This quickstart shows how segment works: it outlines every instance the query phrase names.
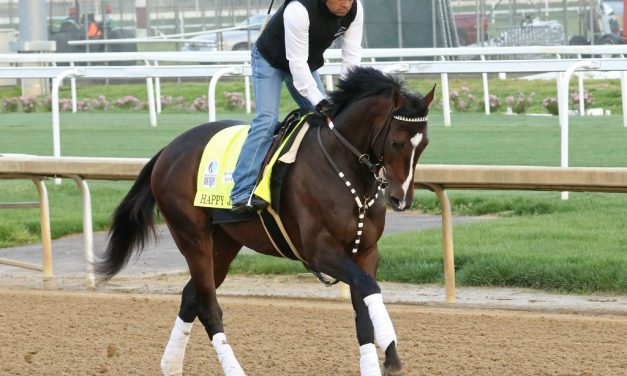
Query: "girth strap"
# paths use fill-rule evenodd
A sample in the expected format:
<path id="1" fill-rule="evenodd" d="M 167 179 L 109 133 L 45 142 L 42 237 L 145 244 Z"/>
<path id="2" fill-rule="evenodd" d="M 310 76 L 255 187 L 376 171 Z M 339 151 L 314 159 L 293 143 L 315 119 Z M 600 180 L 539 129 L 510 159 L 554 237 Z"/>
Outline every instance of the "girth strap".
<path id="1" fill-rule="evenodd" d="M 312 269 L 298 251 L 291 241 L 283 225 L 279 215 L 270 205 L 264 210 L 258 211 L 257 213 L 261 221 L 262 225 L 273 245 L 275 249 L 282 257 L 290 259 L 297 259 L 301 261 L 307 270 L 313 274 L 323 283 L 328 287 L 337 284 L 340 280 L 330 281 L 321 273 Z"/>
<path id="2" fill-rule="evenodd" d="M 304 259 L 300 254 L 292 242 L 283 225 L 279 215 L 270 205 L 264 210 L 257 211 L 264 229 L 272 243 L 276 251 L 283 257 L 293 259 L 297 259 L 307 265 L 306 261 Z"/>

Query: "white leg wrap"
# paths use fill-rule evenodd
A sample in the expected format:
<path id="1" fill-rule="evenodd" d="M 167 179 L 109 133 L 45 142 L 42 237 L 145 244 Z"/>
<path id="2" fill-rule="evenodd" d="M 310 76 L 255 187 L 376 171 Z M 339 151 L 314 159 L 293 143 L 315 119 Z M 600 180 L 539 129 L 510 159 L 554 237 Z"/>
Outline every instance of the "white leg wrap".
<path id="1" fill-rule="evenodd" d="M 219 362 L 223 369 L 225 376 L 246 376 L 242 368 L 237 360 L 231 347 L 227 342 L 226 337 L 224 333 L 217 333 L 213 335 L 212 343 L 214 348 L 217 354 Z"/>
<path id="2" fill-rule="evenodd" d="M 380 371 L 379 361 L 375 345 L 371 343 L 360 346 L 360 376 L 381 376 L 381 369 Z"/>
<path id="3" fill-rule="evenodd" d="M 378 345 L 384 352 L 393 341 L 398 344 L 395 331 L 388 313 L 383 303 L 382 295 L 378 293 L 367 296 L 364 301 L 368 308 L 369 315 L 374 328 L 375 336 L 375 340 Z"/>
<path id="4" fill-rule="evenodd" d="M 167 376 L 176 375 L 182 375 L 185 352 L 193 324 L 194 323 L 186 323 L 177 316 L 169 341 L 166 347 L 160 364 L 163 375 Z"/>

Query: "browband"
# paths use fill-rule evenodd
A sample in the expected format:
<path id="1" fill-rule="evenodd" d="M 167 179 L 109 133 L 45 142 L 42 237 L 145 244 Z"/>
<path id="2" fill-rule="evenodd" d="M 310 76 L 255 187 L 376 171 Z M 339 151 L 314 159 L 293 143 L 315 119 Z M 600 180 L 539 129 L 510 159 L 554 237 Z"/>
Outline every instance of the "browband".
<path id="1" fill-rule="evenodd" d="M 428 116 L 413 118 L 406 117 L 402 116 L 393 116 L 394 119 L 406 122 L 413 122 L 417 123 L 420 122 L 427 122 L 428 118 Z"/>

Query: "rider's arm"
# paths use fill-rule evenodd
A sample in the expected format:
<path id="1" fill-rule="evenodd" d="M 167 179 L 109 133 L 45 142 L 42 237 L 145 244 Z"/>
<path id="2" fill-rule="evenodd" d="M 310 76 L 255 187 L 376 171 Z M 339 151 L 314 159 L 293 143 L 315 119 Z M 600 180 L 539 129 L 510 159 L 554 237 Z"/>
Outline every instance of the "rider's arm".
<path id="1" fill-rule="evenodd" d="M 359 65 L 361 61 L 362 51 L 361 42 L 362 44 L 363 27 L 364 15 L 361 1 L 357 0 L 357 13 L 355 18 L 342 37 L 342 56 L 341 77 L 343 77 L 347 74 L 350 67 Z"/>
<path id="2" fill-rule="evenodd" d="M 284 13 L 284 21 L 285 37 L 286 57 L 289 63 L 290 71 L 293 77 L 293 83 L 298 92 L 309 100 L 314 106 L 325 98 L 318 88 L 307 63 L 308 58 L 309 30 L 310 23 L 308 13 L 305 7 L 300 2 L 292 1 L 286 7 Z"/>

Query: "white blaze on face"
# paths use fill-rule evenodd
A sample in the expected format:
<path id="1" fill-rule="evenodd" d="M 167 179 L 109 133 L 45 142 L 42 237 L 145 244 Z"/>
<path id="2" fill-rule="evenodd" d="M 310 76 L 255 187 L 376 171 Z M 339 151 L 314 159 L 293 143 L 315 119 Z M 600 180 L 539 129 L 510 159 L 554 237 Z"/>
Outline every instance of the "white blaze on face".
<path id="1" fill-rule="evenodd" d="M 418 133 L 410 139 L 413 148 L 412 151 L 411 157 L 409 161 L 408 172 L 406 180 L 402 184 L 403 195 L 403 199 L 399 204 L 399 209 L 404 209 L 406 204 L 406 198 L 408 190 L 412 182 L 413 175 L 412 172 L 412 167 L 414 164 L 414 159 L 416 150 L 418 146 L 422 140 L 423 136 L 421 133 Z"/>

